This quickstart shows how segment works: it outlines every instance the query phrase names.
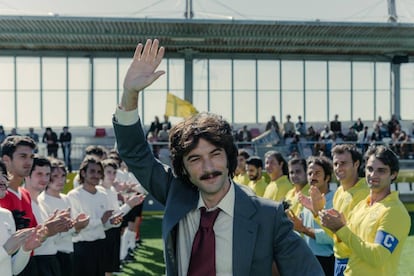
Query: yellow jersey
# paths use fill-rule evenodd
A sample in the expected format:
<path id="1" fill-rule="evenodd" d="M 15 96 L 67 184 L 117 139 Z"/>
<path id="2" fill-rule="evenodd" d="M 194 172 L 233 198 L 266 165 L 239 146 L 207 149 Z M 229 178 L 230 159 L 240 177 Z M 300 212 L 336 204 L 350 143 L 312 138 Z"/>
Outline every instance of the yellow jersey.
<path id="1" fill-rule="evenodd" d="M 285 200 L 289 202 L 290 206 L 289 210 L 290 209 L 296 216 L 299 216 L 303 209 L 303 207 L 300 203 L 298 199 L 298 195 L 296 192 L 296 188 L 294 187 L 288 191 L 285 197 Z M 311 185 L 307 184 L 299 191 L 305 196 L 309 196 L 309 190 L 310 186 Z"/>
<path id="2" fill-rule="evenodd" d="M 379 202 L 370 205 L 370 196 L 360 202 L 355 207 L 349 215 L 347 221 L 347 225 L 343 227 L 336 232 L 337 237 L 341 239 L 341 243 L 345 244 L 351 249 L 351 253 L 344 275 L 373 275 L 377 276 L 386 275 L 397 275 L 399 260 L 404 243 L 409 234 L 411 223 L 410 217 L 403 203 L 399 199 L 398 192 L 393 192 Z"/>
<path id="3" fill-rule="evenodd" d="M 252 181 L 252 180 L 248 183 L 248 187 L 252 189 L 256 194 L 257 196 L 262 197 L 265 191 L 267 185 L 268 185 L 264 177 L 262 176 L 260 180 L 256 181 Z"/>
<path id="4" fill-rule="evenodd" d="M 286 198 L 285 197 L 287 193 L 293 186 L 286 175 L 284 175 L 275 180 L 270 182 L 267 186 L 265 192 L 263 196 L 264 198 L 271 199 L 275 201 L 281 201 Z"/>

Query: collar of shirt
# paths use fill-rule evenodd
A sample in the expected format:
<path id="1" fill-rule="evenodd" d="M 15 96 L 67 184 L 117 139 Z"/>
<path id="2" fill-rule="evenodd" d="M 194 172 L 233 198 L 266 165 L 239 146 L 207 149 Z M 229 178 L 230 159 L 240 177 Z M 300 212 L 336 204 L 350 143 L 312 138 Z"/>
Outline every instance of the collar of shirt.
<path id="1" fill-rule="evenodd" d="M 207 211 L 210 211 L 219 208 L 224 212 L 230 216 L 233 217 L 234 212 L 235 194 L 234 185 L 233 181 L 230 180 L 231 184 L 230 183 L 230 188 L 229 190 L 219 203 L 218 205 L 212 208 L 208 209 L 205 205 L 202 199 L 201 194 L 200 192 L 199 197 L 199 199 L 197 207 L 198 210 L 201 207 L 206 207 Z"/>

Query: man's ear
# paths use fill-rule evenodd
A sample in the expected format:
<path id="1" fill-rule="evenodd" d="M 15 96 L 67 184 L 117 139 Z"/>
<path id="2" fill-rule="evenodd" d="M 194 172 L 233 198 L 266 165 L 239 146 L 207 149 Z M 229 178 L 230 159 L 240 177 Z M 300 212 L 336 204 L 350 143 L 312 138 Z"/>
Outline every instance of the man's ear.
<path id="1" fill-rule="evenodd" d="M 7 155 L 3 155 L 1 158 L 5 164 L 6 166 L 7 167 L 8 167 L 11 161 L 11 158 Z"/>

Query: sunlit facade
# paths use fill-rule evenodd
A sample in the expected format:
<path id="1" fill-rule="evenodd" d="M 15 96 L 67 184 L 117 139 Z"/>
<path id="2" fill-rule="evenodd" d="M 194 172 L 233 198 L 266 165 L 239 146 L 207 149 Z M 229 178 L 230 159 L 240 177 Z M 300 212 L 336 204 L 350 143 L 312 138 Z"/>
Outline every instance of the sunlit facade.
<path id="1" fill-rule="evenodd" d="M 331 120 L 336 113 L 344 121 L 354 121 L 358 118 L 367 121 L 374 121 L 380 115 L 387 121 L 393 112 L 393 76 L 390 63 L 384 62 L 321 61 L 309 60 L 269 60 L 253 59 L 193 59 L 192 64 L 192 102 L 199 111 L 209 111 L 221 114 L 230 121 L 237 124 L 257 124 L 264 123 L 274 114 L 279 121 L 284 121 L 286 115 L 290 114 L 295 121 L 300 114 L 306 122 L 323 122 Z M 0 101 L 2 105 L 0 112 L 0 123 L 6 127 L 24 128 L 29 127 L 43 128 L 47 126 L 94 127 L 110 126 L 113 111 L 121 96 L 123 78 L 130 62 L 129 58 L 69 57 L 46 57 L 2 56 L 0 60 Z M 186 98 L 184 91 L 185 67 L 185 59 L 173 58 L 166 58 L 159 68 L 168 72 L 140 95 L 140 114 L 145 124 L 149 124 L 155 116 L 163 117 L 165 108 L 166 93 L 170 92 L 182 98 Z M 411 104 L 414 100 L 414 64 L 401 64 L 400 112 L 402 120 L 414 120 L 414 110 Z"/>

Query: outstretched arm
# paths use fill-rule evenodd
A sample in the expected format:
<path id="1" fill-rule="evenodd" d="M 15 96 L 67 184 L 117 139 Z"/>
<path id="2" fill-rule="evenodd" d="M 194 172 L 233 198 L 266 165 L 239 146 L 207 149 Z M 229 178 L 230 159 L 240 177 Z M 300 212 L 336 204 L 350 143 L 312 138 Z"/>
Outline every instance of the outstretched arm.
<path id="1" fill-rule="evenodd" d="M 156 38 L 154 41 L 148 39 L 144 46 L 140 43 L 137 45 L 132 62 L 126 74 L 124 81 L 124 91 L 122 97 L 121 106 L 123 110 L 128 111 L 136 109 L 138 105 L 138 93 L 151 84 L 162 75 L 166 72 L 162 71 L 155 71 L 161 62 L 165 51 L 163 47 L 159 47 L 159 42 Z"/>

